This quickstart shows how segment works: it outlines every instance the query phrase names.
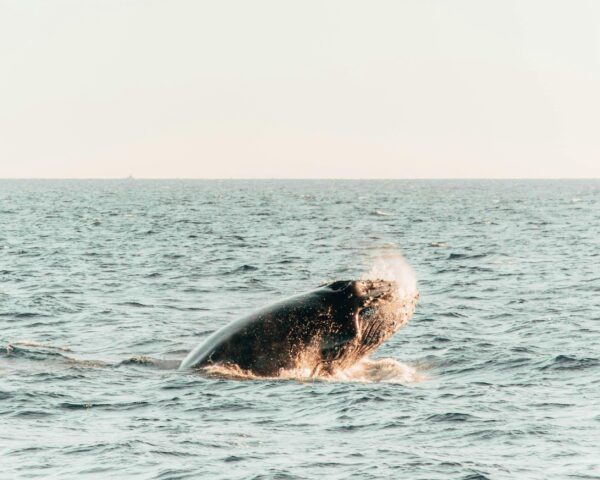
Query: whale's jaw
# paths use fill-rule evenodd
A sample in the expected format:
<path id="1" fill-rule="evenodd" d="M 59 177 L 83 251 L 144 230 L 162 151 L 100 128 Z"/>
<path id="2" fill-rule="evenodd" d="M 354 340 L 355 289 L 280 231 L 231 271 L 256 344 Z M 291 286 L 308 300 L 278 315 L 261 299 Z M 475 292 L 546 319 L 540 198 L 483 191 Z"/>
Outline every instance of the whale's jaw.
<path id="1" fill-rule="evenodd" d="M 352 320 L 355 324 L 355 334 L 352 339 L 327 351 L 322 351 L 322 359 L 315 368 L 320 372 L 326 371 L 331 373 L 336 370 L 350 367 L 373 352 L 382 344 L 399 330 L 406 325 L 414 313 L 419 296 L 417 292 L 408 296 L 402 294 L 397 282 L 382 280 L 360 280 L 358 281 L 349 281 L 345 289 L 349 291 L 349 301 L 357 299 L 357 306 Z"/>

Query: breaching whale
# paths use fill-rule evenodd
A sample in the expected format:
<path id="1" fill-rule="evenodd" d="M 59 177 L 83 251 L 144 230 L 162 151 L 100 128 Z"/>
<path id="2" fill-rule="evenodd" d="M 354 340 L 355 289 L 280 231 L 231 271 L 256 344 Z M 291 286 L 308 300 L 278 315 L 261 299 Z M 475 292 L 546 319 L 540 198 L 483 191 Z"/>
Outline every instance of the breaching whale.
<path id="1" fill-rule="evenodd" d="M 211 335 L 182 361 L 180 369 L 198 368 L 214 365 L 227 365 L 236 366 L 257 376 L 277 376 L 283 369 L 308 368 L 313 374 L 329 374 L 338 369 L 346 369 L 369 354 L 407 323 L 414 311 L 418 297 L 417 293 L 408 297 L 401 295 L 397 282 L 382 280 L 348 280 L 329 283 L 309 292 L 291 297 L 261 309 L 222 328 Z"/>

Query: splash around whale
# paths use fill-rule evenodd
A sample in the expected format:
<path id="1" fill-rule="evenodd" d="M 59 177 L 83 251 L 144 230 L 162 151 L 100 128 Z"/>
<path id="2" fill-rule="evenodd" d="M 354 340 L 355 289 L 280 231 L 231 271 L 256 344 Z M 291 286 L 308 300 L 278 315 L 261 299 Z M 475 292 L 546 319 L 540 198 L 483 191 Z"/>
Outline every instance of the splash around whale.
<path id="1" fill-rule="evenodd" d="M 310 372 L 310 376 L 323 375 L 332 375 L 337 371 L 348 369 L 366 357 L 407 323 L 414 312 L 418 298 L 417 292 L 406 295 L 397 282 L 384 280 L 342 280 L 322 285 L 314 290 L 282 300 L 235 321 L 212 334 L 182 361 L 179 369 L 230 367 L 261 377 L 279 376 L 289 371 L 301 369 Z"/>

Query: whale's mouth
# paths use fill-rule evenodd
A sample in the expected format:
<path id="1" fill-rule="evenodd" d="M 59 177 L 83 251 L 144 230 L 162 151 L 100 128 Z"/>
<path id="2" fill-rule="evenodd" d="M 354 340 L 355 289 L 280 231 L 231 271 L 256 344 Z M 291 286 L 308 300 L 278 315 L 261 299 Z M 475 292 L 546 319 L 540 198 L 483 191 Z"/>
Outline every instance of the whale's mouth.
<path id="1" fill-rule="evenodd" d="M 405 325 L 414 311 L 417 298 L 405 298 L 400 293 L 399 285 L 395 282 L 382 280 L 364 280 L 357 283 L 357 289 L 362 290 L 362 305 L 357 314 L 357 325 L 359 333 L 357 340 L 361 344 L 357 352 L 364 356 L 371 352 Z"/>
<path id="2" fill-rule="evenodd" d="M 359 298 L 361 302 L 358 312 L 358 318 L 364 323 L 363 327 L 368 327 L 373 328 L 372 323 L 380 323 L 383 325 L 389 323 L 396 325 L 396 330 L 405 324 L 408 319 L 403 314 L 408 308 L 412 314 L 418 294 L 414 297 L 408 297 L 402 294 L 399 284 L 393 281 L 379 280 L 364 280 L 356 282 L 355 286 Z"/>
<path id="3" fill-rule="evenodd" d="M 404 294 L 399 288 L 397 283 L 393 282 L 387 282 L 387 289 L 383 291 L 379 285 L 380 295 L 366 301 L 364 306 L 358 315 L 362 323 L 363 331 L 363 342 L 374 343 L 375 339 L 380 339 L 380 344 L 407 324 L 414 312 L 419 298 L 418 292 L 408 295 Z M 374 330 L 380 331 L 376 335 L 367 333 L 375 331 Z"/>
<path id="4" fill-rule="evenodd" d="M 354 334 L 352 338 L 338 343 L 333 347 L 322 350 L 322 361 L 318 367 L 319 371 L 326 371 L 330 373 L 336 370 L 348 368 L 373 352 L 383 343 L 407 323 L 415 309 L 418 296 L 417 292 L 412 296 L 408 296 L 403 293 L 398 282 L 387 280 L 376 279 L 372 280 L 338 281 L 327 286 L 331 289 L 346 294 L 349 302 L 354 302 Z M 329 348 L 331 342 L 327 342 Z"/>
<path id="5" fill-rule="evenodd" d="M 414 312 L 419 295 L 416 291 L 411 294 L 406 294 L 399 282 L 391 280 L 374 279 L 366 280 L 345 280 L 335 281 L 325 286 L 331 290 L 342 293 L 347 294 L 349 302 L 354 302 L 357 325 L 357 329 L 362 333 L 362 337 L 372 343 L 377 330 L 389 331 L 391 329 L 393 333 L 406 324 Z"/>

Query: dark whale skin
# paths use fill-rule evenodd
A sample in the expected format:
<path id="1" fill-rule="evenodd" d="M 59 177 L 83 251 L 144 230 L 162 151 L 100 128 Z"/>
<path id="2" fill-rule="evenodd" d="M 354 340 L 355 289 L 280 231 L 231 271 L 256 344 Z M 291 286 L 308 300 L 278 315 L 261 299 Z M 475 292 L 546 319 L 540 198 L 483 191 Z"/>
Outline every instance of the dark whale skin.
<path id="1" fill-rule="evenodd" d="M 291 297 L 263 308 L 231 323 L 211 335 L 182 361 L 180 369 L 198 368 L 218 364 L 233 365 L 259 376 L 274 376 L 283 371 L 301 366 L 310 368 L 314 372 L 329 372 L 338 367 L 344 368 L 351 365 L 372 351 L 408 321 L 413 312 L 416 299 L 399 299 L 397 285 L 393 282 L 378 280 L 349 280 L 330 283 L 309 292 Z"/>

